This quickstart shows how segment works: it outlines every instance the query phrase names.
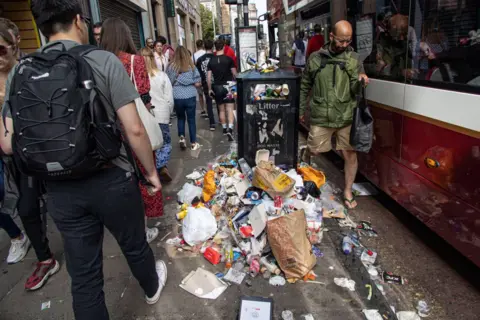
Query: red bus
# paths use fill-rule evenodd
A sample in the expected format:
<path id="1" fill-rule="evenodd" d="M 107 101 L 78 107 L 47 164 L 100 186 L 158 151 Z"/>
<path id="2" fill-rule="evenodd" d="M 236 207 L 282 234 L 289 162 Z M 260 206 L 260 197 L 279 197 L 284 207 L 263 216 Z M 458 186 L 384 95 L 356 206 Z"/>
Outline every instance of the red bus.
<path id="1" fill-rule="evenodd" d="M 360 55 L 371 82 L 367 89 L 367 95 L 375 120 L 375 134 L 373 148 L 369 154 L 359 154 L 360 171 L 372 182 L 480 267 L 480 0 L 379 0 L 358 2 L 350 0 L 346 3 L 356 3 L 357 7 L 347 10 L 354 13 L 348 17 L 354 28 L 353 46 Z"/>

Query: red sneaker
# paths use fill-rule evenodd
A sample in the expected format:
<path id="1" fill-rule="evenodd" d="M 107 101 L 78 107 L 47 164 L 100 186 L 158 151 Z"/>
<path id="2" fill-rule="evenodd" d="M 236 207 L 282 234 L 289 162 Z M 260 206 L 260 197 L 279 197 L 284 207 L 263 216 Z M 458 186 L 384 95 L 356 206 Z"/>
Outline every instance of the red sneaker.
<path id="1" fill-rule="evenodd" d="M 59 271 L 60 265 L 58 261 L 54 259 L 51 259 L 50 262 L 38 262 L 35 270 L 31 276 L 27 280 L 25 285 L 25 289 L 29 291 L 33 291 L 41 288 L 47 281 L 49 277 Z"/>

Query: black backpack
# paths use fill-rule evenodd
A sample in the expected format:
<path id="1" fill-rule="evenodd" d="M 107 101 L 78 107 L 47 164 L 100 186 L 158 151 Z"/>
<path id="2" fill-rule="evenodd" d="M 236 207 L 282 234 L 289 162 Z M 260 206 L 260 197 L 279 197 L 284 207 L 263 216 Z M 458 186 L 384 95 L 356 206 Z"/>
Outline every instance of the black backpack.
<path id="1" fill-rule="evenodd" d="M 111 160 L 119 156 L 122 143 L 120 133 L 113 121 L 109 121 L 105 107 L 101 102 L 90 65 L 84 60 L 83 55 L 99 48 L 92 46 L 76 46 L 68 51 L 62 43 L 63 49 L 33 53 L 21 59 L 12 80 L 10 94 L 7 107 L 11 112 L 14 130 L 12 144 L 16 164 L 24 174 L 44 180 L 61 180 L 81 178 L 101 169 Z"/>

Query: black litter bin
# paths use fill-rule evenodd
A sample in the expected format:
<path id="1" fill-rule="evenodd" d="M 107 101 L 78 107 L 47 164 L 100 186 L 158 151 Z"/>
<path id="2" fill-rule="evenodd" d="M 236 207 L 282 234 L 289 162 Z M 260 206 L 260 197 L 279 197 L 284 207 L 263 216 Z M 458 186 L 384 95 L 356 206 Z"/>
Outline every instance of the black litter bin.
<path id="1" fill-rule="evenodd" d="M 292 70 L 276 70 L 278 71 L 263 74 L 256 71 L 252 71 L 238 75 L 237 80 L 237 111 L 238 133 L 238 156 L 245 159 L 250 166 L 254 167 L 257 150 L 264 149 L 269 150 L 277 166 L 285 168 L 296 168 L 298 148 L 300 75 Z"/>

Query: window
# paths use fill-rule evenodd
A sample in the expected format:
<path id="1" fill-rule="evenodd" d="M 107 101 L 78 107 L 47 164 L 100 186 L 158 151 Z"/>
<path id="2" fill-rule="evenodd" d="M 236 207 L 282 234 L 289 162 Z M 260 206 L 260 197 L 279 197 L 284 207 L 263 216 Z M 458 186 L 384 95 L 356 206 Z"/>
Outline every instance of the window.
<path id="1" fill-rule="evenodd" d="M 395 81 L 404 82 L 409 73 L 413 63 L 413 52 L 417 43 L 415 30 L 409 26 L 409 19 L 408 15 L 410 2 L 409 0 L 380 0 L 376 2 L 376 6 L 365 5 L 363 9 L 364 14 L 357 16 L 355 23 L 355 28 L 354 45 L 364 63 L 365 71 L 370 77 L 379 78 Z"/>
<path id="2" fill-rule="evenodd" d="M 356 15 L 354 28 L 355 32 L 353 45 L 363 61 L 366 72 L 370 77 L 419 85 L 480 94 L 480 0 L 378 0 L 364 2 L 361 13 Z"/>
<path id="3" fill-rule="evenodd" d="M 476 93 L 480 93 L 480 2 L 476 0 L 418 0 L 412 1 L 410 25 L 418 32 L 418 44 L 415 54 L 415 73 L 410 82 L 416 84 L 439 87 Z"/>

